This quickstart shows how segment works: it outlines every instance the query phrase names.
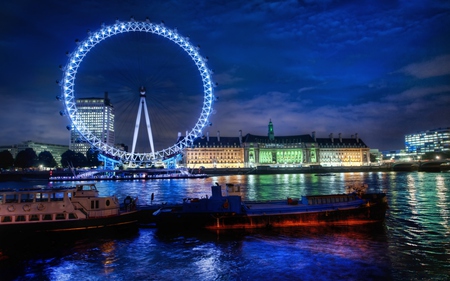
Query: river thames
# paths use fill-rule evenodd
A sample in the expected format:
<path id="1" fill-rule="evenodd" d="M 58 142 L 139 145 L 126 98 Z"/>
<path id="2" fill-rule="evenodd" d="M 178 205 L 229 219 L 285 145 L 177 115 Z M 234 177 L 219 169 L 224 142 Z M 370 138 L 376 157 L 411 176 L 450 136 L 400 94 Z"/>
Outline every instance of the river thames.
<path id="1" fill-rule="evenodd" d="M 50 241 L 1 241 L 0 252 L 0 280 L 315 280 L 450 280 L 450 173 L 400 172 L 365 172 L 361 173 L 337 173 L 333 176 L 317 176 L 313 174 L 259 175 L 216 176 L 203 179 L 188 179 L 124 181 L 101 181 L 96 184 L 102 195 L 117 195 L 121 201 L 128 195 L 138 196 L 139 204 L 180 203 L 184 197 L 200 197 L 210 194 L 210 186 L 217 182 L 224 186 L 226 182 L 241 185 L 243 200 L 259 200 L 282 199 L 304 195 L 345 193 L 345 186 L 354 183 L 366 183 L 370 186 L 368 192 L 385 192 L 388 198 L 389 208 L 384 225 L 369 226 L 322 228 L 292 228 L 225 233 L 198 232 L 162 233 L 154 228 L 140 228 L 137 233 L 125 234 L 111 233 L 104 237 L 72 237 L 66 240 Z M 74 183 L 21 182 L 1 182 L 0 188 L 69 185 Z M 152 192 L 155 199 L 151 203 Z"/>

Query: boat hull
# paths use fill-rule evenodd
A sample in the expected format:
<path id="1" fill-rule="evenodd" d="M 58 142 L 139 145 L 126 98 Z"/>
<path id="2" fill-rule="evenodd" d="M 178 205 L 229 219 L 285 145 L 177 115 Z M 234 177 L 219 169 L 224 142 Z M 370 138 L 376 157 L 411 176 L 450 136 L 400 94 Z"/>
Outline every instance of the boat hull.
<path id="1" fill-rule="evenodd" d="M 275 228 L 284 227 L 304 227 L 334 225 L 345 225 L 349 226 L 354 225 L 380 223 L 384 221 L 387 208 L 386 198 L 384 194 L 375 194 L 370 199 L 366 199 L 366 203 L 350 207 L 348 206 L 332 204 L 308 208 L 308 206 L 296 209 L 274 212 L 273 213 L 269 207 L 266 212 L 262 209 L 256 212 L 246 212 L 241 214 L 233 213 L 216 213 L 212 212 L 204 213 L 190 213 L 182 212 L 181 209 L 174 208 L 172 212 L 163 212 L 159 214 L 155 224 L 162 229 L 171 229 L 180 228 L 184 229 L 203 228 L 212 230 L 239 229 Z"/>
<path id="2" fill-rule="evenodd" d="M 8 224 L 0 224 L 0 235 L 19 235 L 39 233 L 56 233 L 71 232 L 84 231 L 115 230 L 119 229 L 128 230 L 138 229 L 138 211 L 131 211 L 123 214 L 105 217 L 74 220 L 48 221 L 49 222 L 31 222 Z"/>

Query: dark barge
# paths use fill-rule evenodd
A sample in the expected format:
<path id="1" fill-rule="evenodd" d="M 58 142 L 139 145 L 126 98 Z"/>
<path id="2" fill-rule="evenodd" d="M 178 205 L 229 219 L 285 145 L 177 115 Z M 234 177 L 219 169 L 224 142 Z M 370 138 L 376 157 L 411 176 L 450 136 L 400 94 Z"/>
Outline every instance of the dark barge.
<path id="1" fill-rule="evenodd" d="M 212 196 L 203 198 L 185 199 L 181 205 L 165 206 L 154 212 L 156 227 L 163 229 L 184 229 L 203 228 L 212 230 L 233 229 L 249 229 L 273 227 L 310 226 L 341 225 L 357 225 L 384 222 L 385 214 L 388 207 L 386 195 L 382 193 L 369 193 L 365 194 L 359 193 L 311 196 L 303 196 L 299 199 L 278 200 L 261 202 L 242 201 L 240 195 L 222 195 L 221 187 L 217 185 L 212 187 Z"/>

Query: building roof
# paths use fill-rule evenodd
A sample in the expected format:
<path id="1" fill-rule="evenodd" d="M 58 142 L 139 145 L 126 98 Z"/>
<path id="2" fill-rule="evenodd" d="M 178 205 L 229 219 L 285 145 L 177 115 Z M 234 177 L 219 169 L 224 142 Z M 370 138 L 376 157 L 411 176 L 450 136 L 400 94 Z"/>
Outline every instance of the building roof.
<path id="1" fill-rule="evenodd" d="M 288 143 L 316 143 L 320 147 L 334 147 L 338 146 L 357 147 L 368 147 L 361 139 L 357 137 L 347 138 L 342 138 L 336 137 L 332 139 L 331 137 L 327 138 L 318 138 L 314 139 L 312 136 L 307 134 L 303 135 L 281 136 L 275 136 L 275 139 L 273 141 L 269 139 L 269 136 L 264 136 L 258 135 L 248 134 L 242 137 L 242 143 L 282 143 L 280 144 Z M 227 146 L 240 145 L 240 137 L 218 137 L 205 136 L 194 139 L 193 146 Z"/>
<path id="2" fill-rule="evenodd" d="M 221 137 L 223 136 L 217 137 L 210 137 L 204 136 L 202 137 L 196 138 L 193 143 L 193 146 L 217 146 L 215 145 L 222 146 L 227 146 L 240 145 L 240 142 L 239 137 Z"/>
<path id="3" fill-rule="evenodd" d="M 281 136 L 275 136 L 273 141 L 269 139 L 269 136 L 261 136 L 257 135 L 247 134 L 243 140 L 243 142 L 250 143 L 250 142 L 257 143 L 313 143 L 314 139 L 309 135 L 303 135 Z"/>
<path id="4" fill-rule="evenodd" d="M 332 138 L 316 138 L 316 143 L 320 146 L 318 147 L 329 146 L 338 146 L 342 145 L 356 147 L 354 146 L 367 147 L 367 145 L 359 138 L 333 138 L 333 141 Z"/>

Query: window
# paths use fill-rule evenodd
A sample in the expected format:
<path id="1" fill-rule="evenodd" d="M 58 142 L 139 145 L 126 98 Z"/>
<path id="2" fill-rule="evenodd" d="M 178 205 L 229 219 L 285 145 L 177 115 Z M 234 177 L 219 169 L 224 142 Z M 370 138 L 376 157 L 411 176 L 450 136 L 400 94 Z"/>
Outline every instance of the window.
<path id="1" fill-rule="evenodd" d="M 50 214 L 47 214 L 43 215 L 42 221 L 43 220 L 52 220 L 52 215 Z"/>
<path id="2" fill-rule="evenodd" d="M 11 216 L 5 216 L 1 217 L 1 222 L 11 222 L 12 221 Z"/>
<path id="3" fill-rule="evenodd" d="M 7 194 L 6 197 L 6 203 L 18 203 L 18 199 L 17 194 Z"/>
<path id="4" fill-rule="evenodd" d="M 64 220 L 65 218 L 65 214 L 63 213 L 60 213 L 56 214 L 56 215 L 55 219 L 58 220 Z"/>
<path id="5" fill-rule="evenodd" d="M 17 222 L 22 221 L 26 221 L 26 219 L 24 215 L 20 215 L 16 217 L 15 221 Z"/>
<path id="6" fill-rule="evenodd" d="M 58 192 L 60 193 L 53 193 L 52 196 L 51 201 L 63 201 L 64 193 L 62 192 Z"/>
<path id="7" fill-rule="evenodd" d="M 34 196 L 34 194 L 22 194 L 21 197 L 21 202 L 33 202 Z"/>
<path id="8" fill-rule="evenodd" d="M 39 215 L 30 215 L 29 220 L 30 221 L 39 221 Z"/>

